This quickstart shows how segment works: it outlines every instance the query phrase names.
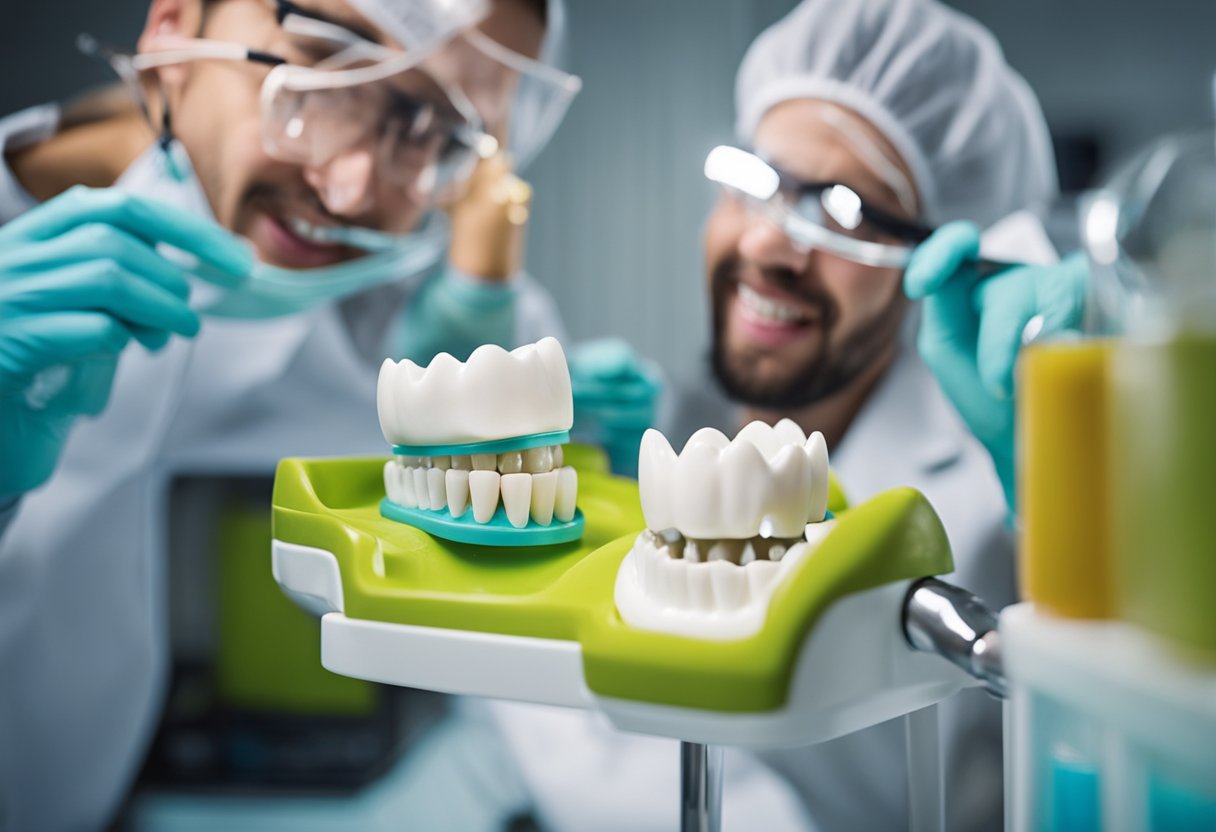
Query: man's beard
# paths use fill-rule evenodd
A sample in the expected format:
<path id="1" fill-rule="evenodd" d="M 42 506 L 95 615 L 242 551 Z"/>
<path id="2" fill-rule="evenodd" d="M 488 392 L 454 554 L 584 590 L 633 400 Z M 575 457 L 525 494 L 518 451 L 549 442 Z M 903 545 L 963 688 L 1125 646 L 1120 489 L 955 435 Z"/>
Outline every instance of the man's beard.
<path id="1" fill-rule="evenodd" d="M 712 371 L 724 393 L 735 402 L 762 410 L 794 410 L 827 399 L 848 387 L 888 349 L 897 337 L 904 307 L 902 295 L 897 291 L 887 305 L 873 318 L 863 323 L 837 347 L 831 347 L 830 337 L 839 317 L 838 307 L 830 296 L 800 284 L 796 272 L 784 269 L 765 269 L 765 276 L 802 301 L 819 309 L 815 319 L 822 330 L 822 344 L 815 355 L 782 378 L 763 381 L 750 376 L 747 367 L 741 367 L 726 353 L 725 326 L 730 297 L 739 283 L 740 260 L 729 256 L 715 267 L 711 276 L 712 338 L 710 357 Z"/>

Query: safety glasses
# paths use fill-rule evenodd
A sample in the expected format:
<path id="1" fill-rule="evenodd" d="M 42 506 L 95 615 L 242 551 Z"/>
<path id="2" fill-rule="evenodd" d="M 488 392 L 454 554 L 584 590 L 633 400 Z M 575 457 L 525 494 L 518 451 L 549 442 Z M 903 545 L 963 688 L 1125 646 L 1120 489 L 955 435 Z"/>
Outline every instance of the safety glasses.
<path id="1" fill-rule="evenodd" d="M 930 235 L 931 229 L 902 219 L 869 205 L 848 184 L 829 182 L 803 182 L 776 168 L 753 153 L 734 147 L 720 146 L 712 149 L 705 162 L 704 175 L 733 197 L 742 199 L 750 209 L 780 229 L 797 245 L 806 249 L 817 248 L 864 265 L 882 268 L 904 268 L 915 246 Z"/>

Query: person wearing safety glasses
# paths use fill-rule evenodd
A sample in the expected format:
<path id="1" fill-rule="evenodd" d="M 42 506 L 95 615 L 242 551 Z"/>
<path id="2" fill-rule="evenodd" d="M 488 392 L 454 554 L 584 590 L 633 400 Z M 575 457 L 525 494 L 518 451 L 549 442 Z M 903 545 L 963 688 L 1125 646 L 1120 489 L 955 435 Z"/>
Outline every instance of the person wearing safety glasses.
<path id="1" fill-rule="evenodd" d="M 561 331 L 550 298 L 526 279 L 486 281 L 442 264 L 449 243 L 444 209 L 455 206 L 479 163 L 525 165 L 554 131 L 580 82 L 542 61 L 560 27 L 560 5 L 535 0 L 153 0 L 134 56 L 84 41 L 84 47 L 109 61 L 135 96 L 91 98 L 73 108 L 37 107 L 0 122 L 0 522 L 0 829 L 91 829 L 107 825 L 135 775 L 159 715 L 168 671 L 165 519 L 170 483 L 183 472 L 239 471 L 268 477 L 281 456 L 382 452 L 375 416 L 375 374 L 386 353 L 428 360 L 439 348 L 465 354 L 483 340 L 513 345 Z"/>
<path id="2" fill-rule="evenodd" d="M 712 336 L 711 368 L 731 407 L 685 390 L 673 430 L 686 436 L 719 412 L 719 426 L 730 435 L 747 421 L 792 418 L 806 431 L 824 432 L 835 471 L 849 499 L 857 503 L 893 486 L 913 486 L 925 494 L 942 517 L 958 569 L 953 580 L 999 607 L 1015 599 L 1013 544 L 1004 486 L 1012 487 L 1012 373 L 1024 326 L 1036 316 L 1046 329 L 1077 324 L 1086 272 L 1078 261 L 1000 270 L 980 261 L 978 228 L 998 223 L 1002 260 L 1047 263 L 1055 258 L 1040 225 L 1016 210 L 1044 205 L 1057 195 L 1053 154 L 1040 106 L 1023 80 L 1008 66 L 994 38 L 976 22 L 931 0 L 806 0 L 752 43 L 738 72 L 735 94 L 737 147 L 716 147 L 705 161 L 705 174 L 722 189 L 704 232 Z M 670 741 L 617 734 L 581 713 L 496 702 L 492 704 L 545 824 L 557 829 L 675 828 L 678 756 Z M 892 830 L 908 828 L 908 800 L 904 726 L 897 720 L 809 748 L 754 754 L 727 748 L 724 764 L 724 829 Z M 998 830 L 1002 825 L 1001 705 L 974 689 L 942 705 L 947 829 Z"/>

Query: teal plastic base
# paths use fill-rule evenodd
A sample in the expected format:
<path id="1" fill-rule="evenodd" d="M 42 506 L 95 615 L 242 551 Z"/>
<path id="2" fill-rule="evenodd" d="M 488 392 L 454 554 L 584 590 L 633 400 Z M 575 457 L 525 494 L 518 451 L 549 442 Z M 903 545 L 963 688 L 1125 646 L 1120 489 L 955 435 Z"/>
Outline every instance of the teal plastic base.
<path id="1" fill-rule="evenodd" d="M 569 431 L 556 431 L 547 433 L 534 434 L 473 443 L 438 445 L 393 445 L 393 453 L 397 455 L 427 457 L 467 455 L 492 453 L 496 454 L 530 449 L 554 445 L 564 445 L 570 441 Z"/>
<path id="2" fill-rule="evenodd" d="M 569 522 L 554 522 L 546 527 L 529 520 L 526 526 L 518 529 L 509 523 L 504 508 L 500 505 L 488 523 L 478 523 L 473 519 L 471 509 L 459 518 L 455 518 L 446 510 L 415 509 L 402 506 L 384 497 L 380 503 L 380 513 L 382 517 L 415 527 L 435 536 L 457 542 L 499 547 L 528 547 L 572 542 L 582 538 L 584 530 L 584 516 L 577 507 L 574 516 Z"/>

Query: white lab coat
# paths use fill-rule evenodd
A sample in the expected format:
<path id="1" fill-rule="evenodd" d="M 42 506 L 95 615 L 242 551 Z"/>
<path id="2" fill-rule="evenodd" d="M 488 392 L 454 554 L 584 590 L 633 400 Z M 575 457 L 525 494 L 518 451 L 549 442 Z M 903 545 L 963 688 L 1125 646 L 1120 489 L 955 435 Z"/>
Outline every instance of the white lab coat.
<path id="1" fill-rule="evenodd" d="M 385 454 L 386 447 L 378 428 L 375 399 L 378 362 L 358 353 L 338 307 L 332 304 L 304 313 L 267 321 L 205 319 L 200 336 L 190 341 L 175 338 L 157 355 L 132 347 L 122 355 L 108 407 L 99 417 L 77 422 L 51 481 L 23 498 L 0 542 L 0 830 L 86 829 L 104 826 L 118 806 L 140 764 L 160 713 L 168 667 L 166 604 L 166 484 L 180 472 L 271 473 L 284 456 Z M 562 331 L 552 300 L 536 283 L 526 283 L 519 301 L 517 338 L 522 343 Z M 0 122 L 0 151 L 51 135 L 58 119 L 54 106 L 18 113 Z M 0 168 L 0 223 L 12 218 L 34 204 L 6 169 Z M 188 206 L 189 199 L 162 182 L 144 195 Z"/>
<path id="2" fill-rule="evenodd" d="M 955 555 L 956 571 L 950 579 L 999 607 L 1014 601 L 1012 536 L 1005 524 L 1006 506 L 989 457 L 963 424 L 912 347 L 905 347 L 861 410 L 838 447 L 831 449 L 831 463 L 852 502 L 859 502 L 891 487 L 909 485 L 923 491 L 942 517 Z M 546 827 L 556 830 L 670 830 L 678 827 L 678 743 L 612 732 L 599 718 L 580 712 L 495 702 L 490 706 Z M 817 746 L 756 754 L 727 750 L 722 828 L 737 830 L 779 830 L 820 829 L 829 832 L 896 830 L 908 827 L 904 726 L 897 720 Z M 941 706 L 950 830 L 997 830 L 1001 824 L 1001 733 L 1000 704 L 974 689 Z M 716 423 L 701 399 L 695 408 L 699 425 Z M 784 775 L 784 782 L 772 778 L 773 769 Z M 738 425 L 717 424 L 728 431 Z"/>

